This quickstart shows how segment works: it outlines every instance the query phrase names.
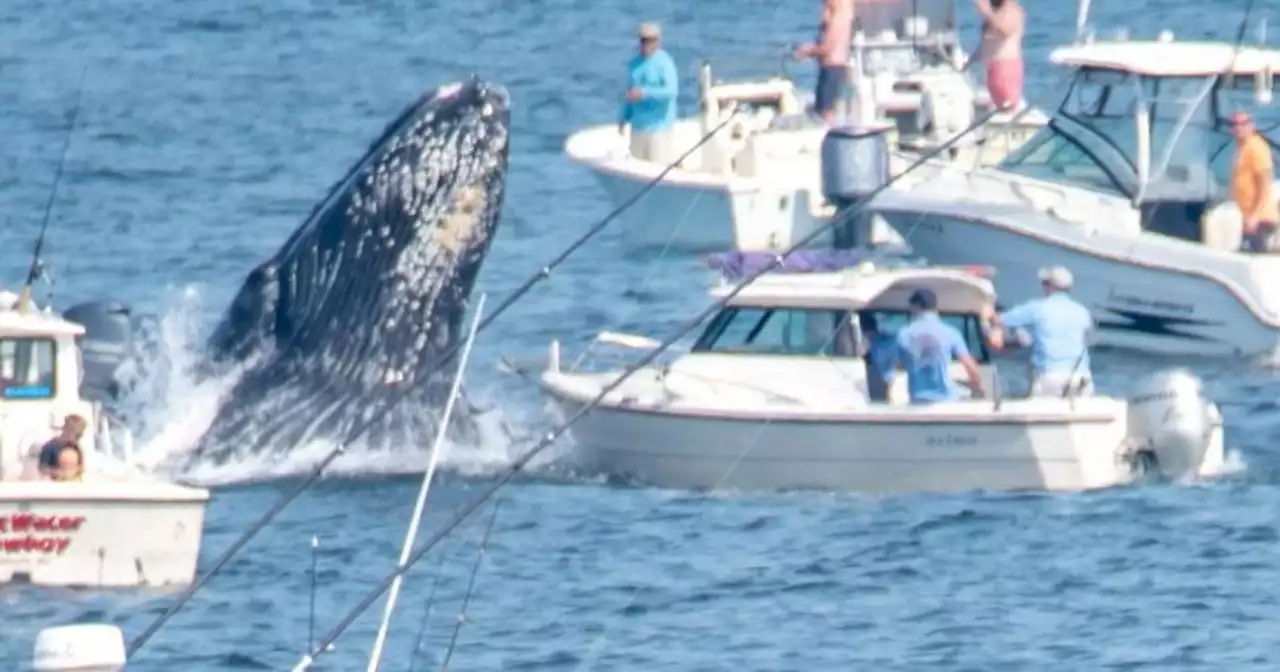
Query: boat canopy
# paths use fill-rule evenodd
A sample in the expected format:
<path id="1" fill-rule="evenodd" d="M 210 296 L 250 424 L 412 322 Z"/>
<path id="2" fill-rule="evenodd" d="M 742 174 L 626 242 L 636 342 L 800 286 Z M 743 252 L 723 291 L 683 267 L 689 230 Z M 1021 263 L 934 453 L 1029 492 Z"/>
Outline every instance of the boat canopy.
<path id="1" fill-rule="evenodd" d="M 1280 124 L 1275 108 L 1258 104 L 1259 90 L 1271 91 L 1270 68 L 1280 67 L 1280 51 L 1241 48 L 1238 55 L 1230 45 L 1163 41 L 1076 44 L 1053 52 L 1052 62 L 1074 69 L 1066 95 L 1051 121 L 998 165 L 1001 170 L 1041 180 L 1072 185 L 1128 198 L 1137 203 L 1197 204 L 1198 210 L 1223 199 L 1230 184 L 1234 143 L 1228 120 L 1232 113 L 1242 110 L 1252 113 L 1264 134 Z M 1194 231 L 1169 231 L 1172 236 L 1199 239 Z M 1276 144 L 1268 137 L 1275 155 Z"/>
<path id="2" fill-rule="evenodd" d="M 855 270 L 800 273 L 772 272 L 762 275 L 732 297 L 733 286 L 727 284 L 714 288 L 711 293 L 715 299 L 725 300 L 728 307 L 754 307 L 842 310 L 856 311 L 869 310 L 909 311 L 909 298 L 917 289 L 930 289 L 937 295 L 939 312 L 953 314 L 976 314 L 986 305 L 995 302 L 995 292 L 989 278 L 995 271 L 986 267 L 953 268 L 949 267 L 880 268 L 869 263 Z"/>

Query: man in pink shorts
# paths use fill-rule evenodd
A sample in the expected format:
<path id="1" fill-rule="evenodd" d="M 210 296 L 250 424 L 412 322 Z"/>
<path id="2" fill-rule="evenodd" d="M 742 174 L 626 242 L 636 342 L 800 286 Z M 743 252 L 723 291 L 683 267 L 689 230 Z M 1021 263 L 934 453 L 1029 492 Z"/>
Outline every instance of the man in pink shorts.
<path id="1" fill-rule="evenodd" d="M 1022 47 L 1026 19 L 1024 10 L 1016 0 L 975 0 L 977 10 L 983 18 L 981 41 L 979 48 L 966 66 L 981 61 L 986 62 L 986 82 L 992 102 L 998 109 L 1013 109 L 1022 102 L 1024 79 L 1024 67 Z"/>

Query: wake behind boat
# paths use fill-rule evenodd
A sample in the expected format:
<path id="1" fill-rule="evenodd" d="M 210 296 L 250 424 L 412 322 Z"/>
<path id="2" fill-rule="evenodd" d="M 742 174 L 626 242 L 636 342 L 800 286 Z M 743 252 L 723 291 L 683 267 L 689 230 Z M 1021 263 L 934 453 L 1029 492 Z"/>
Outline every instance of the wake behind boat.
<path id="1" fill-rule="evenodd" d="M 1159 373 L 1141 382 L 1127 401 L 1110 397 L 1015 398 L 1002 395 L 999 374 L 980 336 L 979 311 L 996 296 L 985 269 L 881 266 L 869 260 L 835 271 L 841 262 L 815 252 L 810 263 L 764 274 L 731 299 L 707 325 L 690 352 L 665 365 L 650 365 L 627 380 L 572 429 L 578 457 L 587 468 L 667 487 L 800 488 L 845 489 L 868 492 L 991 489 L 1075 490 L 1110 486 L 1131 481 L 1153 468 L 1172 478 L 1218 473 L 1223 463 L 1222 424 L 1215 404 L 1205 399 L 1198 379 L 1182 371 Z M 892 334 L 908 322 L 908 296 L 921 287 L 935 292 L 940 315 L 964 334 L 992 397 L 926 405 L 908 404 L 905 375 L 896 375 L 883 401 L 876 401 L 868 384 L 864 321 L 873 318 L 881 333 Z M 562 370 L 558 343 L 554 343 L 540 386 L 566 416 L 577 412 L 619 376 L 619 371 L 577 372 Z M 732 288 L 721 284 L 711 294 L 723 300 Z M 952 376 L 964 377 L 956 364 Z"/>
<path id="2" fill-rule="evenodd" d="M 86 328 L 47 310 L 23 309 L 0 300 L 0 582 L 53 586 L 108 587 L 183 585 L 194 579 L 209 491 L 173 483 L 130 466 L 129 430 L 114 424 L 100 405 L 81 396 L 85 378 L 81 345 Z M 77 474 L 72 457 L 51 475 L 42 474 L 38 463 L 41 446 L 60 433 L 70 418 L 83 418 L 87 430 L 78 441 L 81 473 Z"/>
<path id="3" fill-rule="evenodd" d="M 836 210 L 823 200 L 820 184 L 820 147 L 829 128 L 805 111 L 809 97 L 786 77 L 731 83 L 713 83 L 710 64 L 703 64 L 698 78 L 700 116 L 676 121 L 672 146 L 679 153 L 709 134 L 715 134 L 623 214 L 623 232 L 635 244 L 702 250 L 736 249 L 749 250 L 784 249 L 830 222 Z M 961 69 L 966 57 L 960 44 L 955 0 L 883 0 L 859 6 L 851 63 L 851 83 L 844 105 L 861 120 L 879 119 L 891 124 L 892 169 L 896 175 L 923 152 L 935 148 L 993 109 L 990 99 Z M 568 158 L 588 168 L 617 205 L 626 202 L 667 168 L 666 164 L 632 156 L 614 124 L 602 124 L 574 132 L 565 143 Z M 996 114 L 982 131 L 951 151 L 946 160 L 967 166 L 994 164 L 1019 146 L 1048 120 L 1039 110 L 1022 108 Z M 879 233 L 881 241 L 894 242 L 898 235 L 885 226 Z"/>

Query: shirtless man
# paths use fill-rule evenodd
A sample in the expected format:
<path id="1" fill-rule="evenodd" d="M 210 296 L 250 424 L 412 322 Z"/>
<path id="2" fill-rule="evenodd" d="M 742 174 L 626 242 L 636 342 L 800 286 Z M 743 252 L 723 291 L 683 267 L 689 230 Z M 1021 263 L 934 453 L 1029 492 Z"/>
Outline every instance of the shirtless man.
<path id="1" fill-rule="evenodd" d="M 1025 29 L 1025 11 L 1016 0 L 975 0 L 978 13 L 984 18 L 979 49 L 965 66 L 966 70 L 977 61 L 986 62 L 986 82 L 992 102 L 998 109 L 1012 109 L 1022 101 L 1024 74 L 1022 45 Z"/>
<path id="2" fill-rule="evenodd" d="M 819 41 L 803 45 L 796 50 L 792 57 L 797 61 L 809 58 L 817 60 L 819 64 L 819 73 L 814 98 L 814 110 L 828 126 L 834 126 L 836 105 L 844 92 L 847 84 L 854 15 L 854 0 L 823 0 Z"/>

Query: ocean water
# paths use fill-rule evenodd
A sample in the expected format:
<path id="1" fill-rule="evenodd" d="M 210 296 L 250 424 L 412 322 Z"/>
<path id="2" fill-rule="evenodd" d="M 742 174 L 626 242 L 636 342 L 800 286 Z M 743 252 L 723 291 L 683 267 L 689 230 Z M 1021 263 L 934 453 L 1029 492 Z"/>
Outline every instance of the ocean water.
<path id="1" fill-rule="evenodd" d="M 503 493 L 486 543 L 487 508 L 408 576 L 384 669 L 426 669 L 444 660 L 461 669 L 597 670 L 852 669 L 896 670 L 1277 669 L 1274 636 L 1280 581 L 1277 376 L 1233 362 L 1192 362 L 1225 414 L 1234 473 L 1213 483 L 1134 486 L 1084 494 L 972 494 L 865 497 L 844 493 L 692 493 L 620 486 L 566 474 L 551 458 Z M 697 60 L 709 57 L 724 77 L 775 72 L 788 45 L 812 36 L 817 2 L 737 0 L 728 3 L 384 0 L 280 0 L 269 4 L 119 0 L 111 3 L 6 3 L 0 6 L 0 124 L 7 149 L 0 158 L 0 281 L 16 286 L 24 276 L 82 72 L 85 98 L 48 232 L 46 252 L 55 303 L 115 297 L 162 318 L 163 344 L 175 366 L 147 398 L 143 449 L 161 457 L 190 444 L 219 391 L 184 379 L 179 370 L 250 268 L 276 249 L 391 116 L 422 90 L 473 72 L 508 86 L 515 104 L 507 213 L 478 289 L 500 298 L 611 209 L 600 189 L 559 154 L 565 134 L 582 124 L 611 121 L 636 22 L 660 20 L 685 77 L 684 105 L 690 110 Z M 334 625 L 395 560 L 418 482 L 395 473 L 417 468 L 429 437 L 403 454 L 346 456 L 329 477 L 292 506 L 141 651 L 129 670 L 289 669 L 311 640 Z M 430 530 L 477 493 L 548 420 L 537 396 L 522 382 L 494 370 L 499 357 L 535 358 L 553 337 L 578 345 L 602 328 L 663 334 L 707 301 L 691 288 L 709 280 L 695 258 L 627 251 L 608 230 L 480 339 L 469 380 L 474 394 L 497 409 L 494 435 L 480 445 L 452 447 L 425 523 Z M 143 591 L 64 591 L 0 588 L 0 657 L 19 670 L 40 627 L 78 621 L 109 621 L 135 636 L 170 603 L 172 594 Z M 247 459 L 195 475 L 219 486 L 208 513 L 205 566 L 326 448 L 305 445 L 278 461 Z M 1246 3 L 1096 3 L 1094 24 L 1149 35 L 1168 27 L 1182 38 L 1233 36 Z M 1030 0 L 1029 62 L 1043 63 L 1050 47 L 1073 34 L 1074 7 Z M 316 669 L 362 669 L 381 608 L 379 603 Z M 1138 355 L 1097 354 L 1101 390 L 1119 393 L 1134 376 L 1164 362 Z M 1053 73 L 1036 65 L 1029 74 L 1033 102 L 1053 104 Z M 486 549 L 468 597 L 478 545 Z"/>

